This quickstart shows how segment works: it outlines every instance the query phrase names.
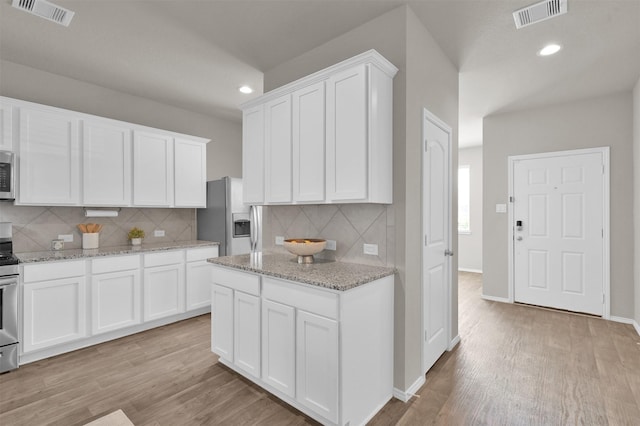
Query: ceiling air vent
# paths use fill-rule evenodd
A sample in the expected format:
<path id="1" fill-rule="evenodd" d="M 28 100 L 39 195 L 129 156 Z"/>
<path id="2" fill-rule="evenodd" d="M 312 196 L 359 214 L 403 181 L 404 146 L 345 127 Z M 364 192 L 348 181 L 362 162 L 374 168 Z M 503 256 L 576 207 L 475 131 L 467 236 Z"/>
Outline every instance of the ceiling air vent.
<path id="1" fill-rule="evenodd" d="M 74 15 L 74 12 L 51 3 L 45 0 L 12 0 L 12 6 L 19 9 L 62 25 L 67 26 L 69 25 Z"/>
<path id="2" fill-rule="evenodd" d="M 519 29 L 563 14 L 567 12 L 567 0 L 546 0 L 526 7 L 513 12 L 516 28 Z"/>

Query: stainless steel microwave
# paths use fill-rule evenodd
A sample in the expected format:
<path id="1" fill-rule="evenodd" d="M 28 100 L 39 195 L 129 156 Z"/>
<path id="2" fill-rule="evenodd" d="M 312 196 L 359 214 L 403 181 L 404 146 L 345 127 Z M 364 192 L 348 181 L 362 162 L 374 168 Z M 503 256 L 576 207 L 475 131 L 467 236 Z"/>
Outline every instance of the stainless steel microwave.
<path id="1" fill-rule="evenodd" d="M 15 163 L 14 161 L 15 157 L 14 153 L 7 151 L 0 151 L 0 200 L 15 200 Z"/>

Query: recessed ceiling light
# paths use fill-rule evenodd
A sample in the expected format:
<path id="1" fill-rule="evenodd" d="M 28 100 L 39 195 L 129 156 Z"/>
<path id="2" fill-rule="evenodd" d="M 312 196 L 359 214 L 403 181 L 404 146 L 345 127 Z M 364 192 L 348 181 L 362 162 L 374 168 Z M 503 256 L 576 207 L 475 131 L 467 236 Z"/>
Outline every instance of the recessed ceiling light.
<path id="1" fill-rule="evenodd" d="M 539 57 L 540 56 L 549 56 L 554 54 L 560 51 L 561 50 L 561 46 L 557 44 L 550 44 L 548 45 L 547 45 L 538 52 Z"/>
<path id="2" fill-rule="evenodd" d="M 244 85 L 245 86 L 241 86 L 238 90 L 242 93 L 245 94 L 249 94 L 253 92 L 253 90 L 251 87 Z"/>

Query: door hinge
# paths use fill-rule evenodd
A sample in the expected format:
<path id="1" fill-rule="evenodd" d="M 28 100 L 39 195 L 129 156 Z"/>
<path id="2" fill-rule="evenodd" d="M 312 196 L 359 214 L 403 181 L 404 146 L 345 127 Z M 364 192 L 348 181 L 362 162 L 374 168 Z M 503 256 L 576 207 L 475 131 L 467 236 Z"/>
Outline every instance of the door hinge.
<path id="1" fill-rule="evenodd" d="M 424 245 L 427 246 L 427 234 L 425 234 L 424 237 Z"/>
<path id="2" fill-rule="evenodd" d="M 602 173 L 604 176 L 605 172 L 605 166 L 606 165 L 602 164 Z"/>
<path id="3" fill-rule="evenodd" d="M 425 152 L 428 151 L 428 140 L 425 139 L 424 142 L 424 148 Z"/>
<path id="4" fill-rule="evenodd" d="M 514 201 L 514 197 L 512 196 L 509 197 L 509 202 L 513 203 Z"/>
<path id="5" fill-rule="evenodd" d="M 605 301 L 605 294 L 602 294 L 602 302 L 604 305 Z"/>

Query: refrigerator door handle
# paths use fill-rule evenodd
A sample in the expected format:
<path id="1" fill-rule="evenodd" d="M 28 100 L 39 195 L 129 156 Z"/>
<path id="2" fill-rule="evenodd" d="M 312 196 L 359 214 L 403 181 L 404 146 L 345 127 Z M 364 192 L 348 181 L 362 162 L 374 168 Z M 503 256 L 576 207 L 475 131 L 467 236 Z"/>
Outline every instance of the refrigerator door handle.
<path id="1" fill-rule="evenodd" d="M 257 223 L 256 210 L 255 206 L 251 205 L 250 208 L 250 248 L 253 253 L 256 249 L 256 244 L 257 240 L 256 238 L 257 228 L 256 230 Z"/>

